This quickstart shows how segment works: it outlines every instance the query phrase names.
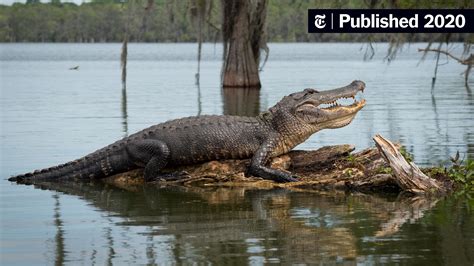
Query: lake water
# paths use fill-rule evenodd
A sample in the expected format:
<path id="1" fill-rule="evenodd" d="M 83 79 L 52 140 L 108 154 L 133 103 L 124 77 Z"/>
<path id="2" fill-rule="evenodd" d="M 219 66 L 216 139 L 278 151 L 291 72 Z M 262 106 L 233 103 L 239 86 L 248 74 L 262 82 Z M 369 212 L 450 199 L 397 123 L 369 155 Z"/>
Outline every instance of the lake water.
<path id="1" fill-rule="evenodd" d="M 319 132 L 297 148 L 314 149 L 325 145 L 351 143 L 359 150 L 373 145 L 372 136 L 379 134 L 405 145 L 420 165 L 440 164 L 459 151 L 462 157 L 474 156 L 474 95 L 464 87 L 463 66 L 441 56 L 436 86 L 432 89 L 431 84 L 435 63 L 431 55 L 422 63 L 417 49 L 425 44 L 408 45 L 390 64 L 383 60 L 387 50 L 387 44 L 376 44 L 376 56 L 370 61 L 363 61 L 365 47 L 361 44 L 270 44 L 270 57 L 261 74 L 262 90 L 221 90 L 219 85 L 222 49 L 220 44 L 204 44 L 199 87 L 195 85 L 197 45 L 193 44 L 129 44 L 127 94 L 122 95 L 120 79 L 120 44 L 0 44 L 0 126 L 1 148 L 0 159 L 1 263 L 10 265 L 53 264 L 166 264 L 199 262 L 220 264 L 305 263 L 394 263 L 470 265 L 474 264 L 474 202 L 462 196 L 432 200 L 374 196 L 349 193 L 298 193 L 278 190 L 171 188 L 143 187 L 125 190 L 97 183 L 59 185 L 50 183 L 41 189 L 8 183 L 5 177 L 62 163 L 77 158 L 138 130 L 169 119 L 200 114 L 254 114 L 271 106 L 286 94 L 305 88 L 330 89 L 346 85 L 357 78 L 368 84 L 364 96 L 368 103 L 350 125 L 344 128 Z M 462 53 L 462 44 L 455 44 L 449 49 L 456 54 Z M 79 65 L 78 71 L 68 69 Z"/>

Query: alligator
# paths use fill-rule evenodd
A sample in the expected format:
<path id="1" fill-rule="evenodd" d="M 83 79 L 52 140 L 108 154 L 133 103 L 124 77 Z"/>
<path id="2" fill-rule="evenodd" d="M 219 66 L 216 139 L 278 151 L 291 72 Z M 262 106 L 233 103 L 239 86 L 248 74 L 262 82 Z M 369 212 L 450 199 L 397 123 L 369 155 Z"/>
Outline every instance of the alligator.
<path id="1" fill-rule="evenodd" d="M 133 134 L 81 158 L 67 163 L 21 175 L 13 176 L 8 180 L 23 183 L 33 182 L 37 180 L 97 179 L 143 167 L 145 182 L 168 177 L 159 171 L 166 166 L 176 166 L 200 163 L 213 160 L 230 159 L 246 159 L 251 158 L 247 173 L 250 175 L 279 182 L 297 181 L 297 177 L 289 172 L 272 168 L 267 165 L 271 158 L 287 153 L 315 133 L 323 129 L 338 128 L 348 125 L 365 105 L 365 99 L 358 101 L 355 97 L 358 92 L 363 92 L 366 83 L 359 81 L 354 81 L 347 86 L 322 92 L 311 88 L 285 96 L 277 104 L 255 117 L 250 117 L 219 115 L 207 115 L 190 117 L 173 120 L 158 124 Z M 337 102 L 342 98 L 353 99 L 353 103 L 348 106 Z"/>

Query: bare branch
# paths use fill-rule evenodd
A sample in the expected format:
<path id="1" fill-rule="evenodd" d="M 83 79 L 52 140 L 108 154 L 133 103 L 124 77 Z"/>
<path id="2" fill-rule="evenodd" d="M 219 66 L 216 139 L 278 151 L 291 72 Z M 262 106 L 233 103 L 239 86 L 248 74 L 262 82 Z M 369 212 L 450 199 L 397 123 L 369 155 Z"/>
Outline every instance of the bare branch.
<path id="1" fill-rule="evenodd" d="M 450 57 L 458 62 L 463 65 L 464 65 L 468 66 L 464 73 L 465 79 L 465 85 L 468 90 L 470 90 L 468 80 L 469 82 L 469 75 L 471 71 L 472 67 L 474 63 L 474 54 L 470 54 L 470 56 L 469 57 L 465 59 L 461 58 L 455 56 L 449 52 L 444 50 L 441 50 L 441 44 L 440 42 L 440 46 L 436 49 L 429 48 L 430 46 L 427 48 L 423 49 L 418 49 L 419 52 L 424 52 L 424 56 L 428 52 L 436 52 L 437 54 L 437 59 L 435 71 L 435 75 L 433 78 L 433 85 L 436 78 L 436 74 L 439 60 L 439 56 L 440 54 L 444 54 L 449 57 Z M 469 45 L 465 45 L 465 49 L 467 47 L 471 47 L 470 43 Z M 466 54 L 464 50 L 463 54 Z"/>
<path id="2" fill-rule="evenodd" d="M 467 59 L 463 59 L 455 56 L 448 52 L 440 49 L 431 49 L 433 48 L 421 49 L 421 48 L 417 50 L 420 52 L 435 52 L 439 53 L 444 54 L 452 58 L 460 63 L 464 65 L 472 65 L 474 62 L 474 56 L 472 53 Z"/>

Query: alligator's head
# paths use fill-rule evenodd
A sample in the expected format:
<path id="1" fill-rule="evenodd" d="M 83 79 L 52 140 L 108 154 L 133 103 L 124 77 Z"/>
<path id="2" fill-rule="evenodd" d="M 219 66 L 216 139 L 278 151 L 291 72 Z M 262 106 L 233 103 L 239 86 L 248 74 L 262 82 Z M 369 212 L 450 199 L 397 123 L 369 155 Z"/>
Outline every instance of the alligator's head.
<path id="1" fill-rule="evenodd" d="M 309 125 L 316 131 L 327 128 L 339 128 L 347 125 L 353 120 L 355 116 L 365 105 L 365 100 L 357 101 L 355 98 L 356 94 L 363 91 L 365 87 L 365 83 L 361 81 L 354 81 L 347 86 L 341 88 L 324 91 L 319 91 L 312 89 L 306 89 L 303 91 L 291 94 L 285 97 L 278 103 L 274 107 L 270 108 L 270 112 L 277 116 L 282 112 L 295 118 L 298 122 Z"/>

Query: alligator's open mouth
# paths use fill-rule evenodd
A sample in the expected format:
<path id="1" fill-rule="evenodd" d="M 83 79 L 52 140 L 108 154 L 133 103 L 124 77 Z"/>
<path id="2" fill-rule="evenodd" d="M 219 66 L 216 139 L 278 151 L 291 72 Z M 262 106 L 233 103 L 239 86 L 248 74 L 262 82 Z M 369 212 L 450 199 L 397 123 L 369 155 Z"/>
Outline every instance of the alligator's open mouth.
<path id="1" fill-rule="evenodd" d="M 328 91 L 324 91 L 319 94 L 319 101 L 313 103 L 319 112 L 325 119 L 319 122 L 322 127 L 329 128 L 336 128 L 345 126 L 351 122 L 359 110 L 360 110 L 365 106 L 366 102 L 359 93 L 363 92 L 365 88 L 365 83 L 359 81 L 355 81 L 345 87 Z"/>
<path id="2" fill-rule="evenodd" d="M 344 87 L 325 91 L 305 90 L 307 97 L 296 106 L 296 113 L 299 118 L 306 122 L 322 128 L 336 128 L 344 126 L 350 123 L 358 112 L 360 110 L 365 106 L 366 102 L 359 93 L 364 91 L 365 87 L 365 83 L 361 81 L 353 81 L 352 83 Z"/>
<path id="3" fill-rule="evenodd" d="M 359 92 L 363 92 L 365 88 L 365 83 L 361 81 L 353 81 L 350 85 L 340 88 L 332 90 L 318 92 L 312 97 L 304 101 L 299 105 L 310 105 L 319 109 L 325 112 L 332 113 L 338 112 L 343 116 L 358 111 L 365 106 L 366 101 L 362 97 L 358 95 Z M 360 97 L 360 100 L 356 99 Z"/>
<path id="4" fill-rule="evenodd" d="M 332 111 L 337 109 L 341 109 L 349 111 L 357 111 L 364 107 L 366 103 L 366 99 L 357 100 L 355 96 L 356 95 L 354 95 L 347 97 L 343 97 L 336 99 L 335 100 L 326 102 L 319 105 L 317 107 L 324 110 Z"/>

